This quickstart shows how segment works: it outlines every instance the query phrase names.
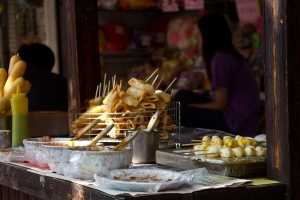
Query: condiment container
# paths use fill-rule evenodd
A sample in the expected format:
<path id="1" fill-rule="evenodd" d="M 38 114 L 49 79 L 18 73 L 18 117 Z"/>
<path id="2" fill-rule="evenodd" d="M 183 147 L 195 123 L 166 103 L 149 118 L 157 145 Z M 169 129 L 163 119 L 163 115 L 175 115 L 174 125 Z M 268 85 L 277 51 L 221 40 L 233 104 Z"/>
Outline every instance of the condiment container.
<path id="1" fill-rule="evenodd" d="M 21 86 L 17 85 L 16 92 L 15 94 L 12 94 L 12 98 L 10 99 L 11 103 L 12 115 L 12 147 L 16 147 L 24 145 L 23 144 L 23 140 L 27 138 L 30 138 L 30 132 L 28 116 L 28 98 L 26 97 L 26 93 L 21 93 L 20 87 Z"/>

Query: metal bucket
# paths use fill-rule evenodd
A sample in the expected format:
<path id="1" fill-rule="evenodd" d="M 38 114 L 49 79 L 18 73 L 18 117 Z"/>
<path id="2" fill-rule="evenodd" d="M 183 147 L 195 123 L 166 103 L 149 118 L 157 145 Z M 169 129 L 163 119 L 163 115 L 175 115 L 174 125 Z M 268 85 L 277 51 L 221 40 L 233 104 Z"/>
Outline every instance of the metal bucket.
<path id="1" fill-rule="evenodd" d="M 159 133 L 157 130 L 153 130 L 149 132 L 147 132 L 143 130 L 138 130 L 140 131 L 138 135 L 129 145 L 133 150 L 133 157 L 132 162 L 136 164 L 155 164 L 156 162 L 156 150 L 158 150 L 159 146 Z M 125 135 L 129 135 L 132 131 L 127 131 Z"/>
<path id="2" fill-rule="evenodd" d="M 0 130 L 0 149 L 2 149 L 11 148 L 12 146 L 12 138 L 11 131 L 9 130 Z"/>
<path id="3" fill-rule="evenodd" d="M 12 128 L 12 116 L 0 116 L 0 130 L 10 130 L 11 132 Z"/>

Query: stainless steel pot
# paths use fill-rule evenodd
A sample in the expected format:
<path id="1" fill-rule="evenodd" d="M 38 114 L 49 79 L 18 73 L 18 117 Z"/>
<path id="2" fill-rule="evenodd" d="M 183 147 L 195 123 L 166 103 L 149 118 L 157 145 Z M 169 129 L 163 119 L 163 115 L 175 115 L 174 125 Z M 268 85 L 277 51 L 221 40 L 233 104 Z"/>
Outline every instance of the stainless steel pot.
<path id="1" fill-rule="evenodd" d="M 152 164 L 156 163 L 156 150 L 158 150 L 159 146 L 159 131 L 157 130 L 152 130 L 148 132 L 143 130 L 138 130 L 140 131 L 138 135 L 129 145 L 132 148 L 133 152 L 133 157 L 132 162 L 136 164 Z M 125 135 L 129 135 L 132 131 L 127 131 Z"/>

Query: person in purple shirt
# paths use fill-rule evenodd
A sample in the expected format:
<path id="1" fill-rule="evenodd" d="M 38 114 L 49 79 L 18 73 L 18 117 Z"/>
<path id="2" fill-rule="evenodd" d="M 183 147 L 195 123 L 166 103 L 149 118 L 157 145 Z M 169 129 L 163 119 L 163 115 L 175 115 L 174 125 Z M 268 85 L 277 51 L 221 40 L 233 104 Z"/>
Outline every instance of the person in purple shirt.
<path id="1" fill-rule="evenodd" d="M 201 33 L 202 45 L 202 54 L 206 65 L 206 69 L 212 86 L 212 94 L 209 98 L 191 91 L 185 90 L 179 90 L 175 95 L 174 100 L 181 102 L 181 125 L 188 127 L 194 127 L 219 130 L 239 135 L 248 136 L 258 135 L 260 106 L 259 91 L 258 83 L 256 81 L 254 72 L 249 64 L 238 52 L 234 47 L 232 43 L 232 35 L 228 25 L 225 19 L 222 15 L 214 14 L 207 14 L 198 20 L 198 27 Z"/>

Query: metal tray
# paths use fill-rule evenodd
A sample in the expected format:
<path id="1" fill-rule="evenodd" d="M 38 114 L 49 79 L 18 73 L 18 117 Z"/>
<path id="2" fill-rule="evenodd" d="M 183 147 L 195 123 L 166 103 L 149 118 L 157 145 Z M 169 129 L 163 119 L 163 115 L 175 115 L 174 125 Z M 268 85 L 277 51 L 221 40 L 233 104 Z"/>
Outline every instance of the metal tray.
<path id="1" fill-rule="evenodd" d="M 200 157 L 194 155 L 194 153 L 187 153 L 183 154 L 173 153 L 173 149 L 169 149 L 167 150 L 160 150 L 156 151 L 156 163 L 159 164 L 169 166 L 180 169 L 185 170 L 199 168 L 204 167 L 212 174 L 227 176 L 241 178 L 251 177 L 266 176 L 267 174 L 267 157 L 247 157 L 239 159 L 240 158 L 224 158 L 204 159 Z"/>

